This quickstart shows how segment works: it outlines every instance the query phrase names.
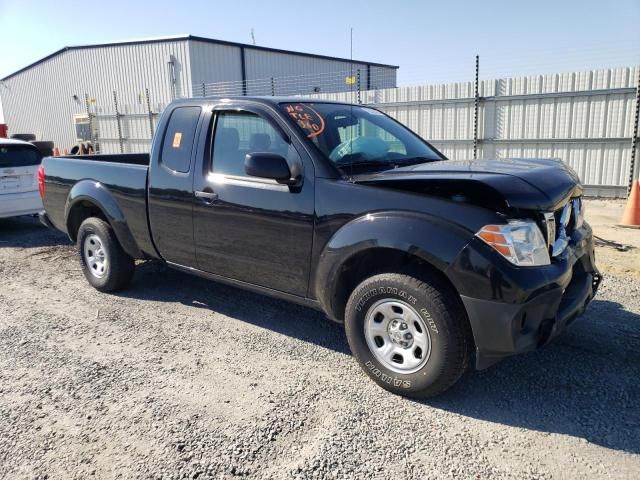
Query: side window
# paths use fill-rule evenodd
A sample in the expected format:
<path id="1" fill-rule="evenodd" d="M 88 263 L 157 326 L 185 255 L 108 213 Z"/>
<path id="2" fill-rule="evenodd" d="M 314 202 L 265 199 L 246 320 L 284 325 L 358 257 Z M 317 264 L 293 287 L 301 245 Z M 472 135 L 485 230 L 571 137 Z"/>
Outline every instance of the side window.
<path id="1" fill-rule="evenodd" d="M 171 114 L 165 134 L 161 155 L 161 162 L 170 169 L 178 172 L 185 173 L 190 170 L 190 162 L 193 144 L 196 128 L 201 111 L 201 107 L 177 107 Z"/>
<path id="2" fill-rule="evenodd" d="M 292 147 L 286 143 L 279 132 L 266 120 L 255 114 L 247 112 L 222 112 L 217 114 L 213 143 L 212 172 L 220 174 L 238 176 L 247 176 L 244 169 L 244 161 L 247 153 L 261 152 L 276 153 L 286 158 L 290 157 Z"/>

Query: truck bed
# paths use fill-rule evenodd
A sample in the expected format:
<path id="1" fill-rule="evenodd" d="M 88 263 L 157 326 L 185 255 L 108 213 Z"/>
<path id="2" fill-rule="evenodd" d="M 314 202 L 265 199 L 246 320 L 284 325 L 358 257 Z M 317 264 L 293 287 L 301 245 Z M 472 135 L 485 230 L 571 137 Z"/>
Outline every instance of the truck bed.
<path id="1" fill-rule="evenodd" d="M 114 216 L 110 220 L 120 239 L 122 231 L 129 230 L 126 235 L 130 237 L 126 247 L 137 256 L 155 252 L 152 244 L 147 222 L 146 188 L 150 156 L 146 154 L 122 154 L 120 155 L 84 155 L 45 157 L 42 162 L 46 178 L 46 194 L 44 200 L 44 206 L 50 220 L 56 228 L 66 232 L 70 213 L 66 211 L 67 205 L 75 198 L 104 194 L 104 204 L 112 211 L 104 212 L 106 216 Z"/>

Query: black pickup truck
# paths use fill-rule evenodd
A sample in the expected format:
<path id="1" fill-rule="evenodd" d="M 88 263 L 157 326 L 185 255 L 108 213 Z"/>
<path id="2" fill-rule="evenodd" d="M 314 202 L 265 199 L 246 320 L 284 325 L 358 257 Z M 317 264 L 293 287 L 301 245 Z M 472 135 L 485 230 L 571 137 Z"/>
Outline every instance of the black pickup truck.
<path id="1" fill-rule="evenodd" d="M 45 209 L 41 216 L 42 223 L 67 233 L 77 246 L 84 275 L 95 288 L 104 292 L 125 288 L 134 274 L 134 259 L 157 259 L 173 268 L 317 308 L 345 326 L 350 348 L 366 373 L 382 387 L 405 396 L 424 397 L 439 394 L 458 380 L 472 359 L 480 370 L 507 356 L 536 349 L 565 329 L 585 308 L 596 292 L 601 277 L 595 266 L 592 231 L 583 218 L 582 187 L 574 171 L 556 160 L 450 161 L 428 143 L 384 113 L 363 106 L 289 98 L 194 98 L 175 101 L 163 112 L 149 154 L 45 157 L 38 176 Z"/>

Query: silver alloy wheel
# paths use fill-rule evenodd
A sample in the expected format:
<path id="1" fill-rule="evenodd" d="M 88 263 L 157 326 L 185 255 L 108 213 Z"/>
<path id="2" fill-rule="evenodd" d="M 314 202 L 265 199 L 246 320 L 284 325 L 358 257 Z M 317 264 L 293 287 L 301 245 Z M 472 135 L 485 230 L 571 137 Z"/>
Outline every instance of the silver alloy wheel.
<path id="1" fill-rule="evenodd" d="M 403 301 L 394 299 L 382 299 L 369 308 L 365 318 L 364 331 L 367 344 L 370 350 L 381 364 L 390 370 L 402 374 L 411 374 L 421 369 L 428 361 L 431 351 L 431 337 L 428 329 L 424 321 L 414 308 Z"/>
<path id="2" fill-rule="evenodd" d="M 102 278 L 105 274 L 108 263 L 108 258 L 104 249 L 102 242 L 98 236 L 94 234 L 90 234 L 84 239 L 83 252 L 85 262 L 91 274 L 97 278 Z"/>

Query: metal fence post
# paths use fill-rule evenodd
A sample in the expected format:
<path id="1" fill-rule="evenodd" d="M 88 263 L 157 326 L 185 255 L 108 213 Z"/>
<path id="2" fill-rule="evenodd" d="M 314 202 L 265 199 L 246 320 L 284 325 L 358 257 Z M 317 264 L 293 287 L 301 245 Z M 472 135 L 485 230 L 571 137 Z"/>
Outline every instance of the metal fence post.
<path id="1" fill-rule="evenodd" d="M 477 159 L 478 139 L 478 123 L 479 101 L 479 55 L 476 55 L 475 60 L 475 70 L 474 93 L 474 114 L 473 137 L 473 159 L 476 160 Z"/>
<path id="2" fill-rule="evenodd" d="M 119 112 L 118 107 L 117 94 L 115 90 L 113 92 L 114 107 L 115 109 L 115 114 L 117 126 L 117 130 L 120 149 L 120 153 L 124 153 L 124 146 L 122 134 L 121 120 L 121 116 Z"/>
<path id="3" fill-rule="evenodd" d="M 357 103 L 359 104 L 363 103 L 361 101 L 361 78 L 360 69 L 357 69 L 356 75 L 357 75 L 356 81 L 357 83 Z"/>
<path id="4" fill-rule="evenodd" d="M 636 89 L 636 99 L 634 123 L 631 150 L 630 169 L 628 186 L 627 191 L 627 197 L 630 193 L 633 185 L 635 174 L 635 167 L 638 145 L 639 126 L 640 108 L 640 67 L 638 67 L 638 75 Z"/>
<path id="5" fill-rule="evenodd" d="M 271 95 L 274 96 L 275 96 L 275 81 L 274 77 L 271 77 Z"/>
<path id="6" fill-rule="evenodd" d="M 148 116 L 150 132 L 150 139 L 154 138 L 153 137 L 154 132 L 153 113 L 151 107 L 149 91 L 149 89 L 145 87 L 146 103 Z"/>
<path id="7" fill-rule="evenodd" d="M 173 54 L 169 54 L 169 61 L 167 62 L 168 68 L 170 87 L 170 92 L 172 101 L 177 97 L 177 87 L 176 83 L 177 83 L 175 66 L 176 60 Z"/>
<path id="8" fill-rule="evenodd" d="M 204 81 L 202 84 L 202 97 L 205 97 L 206 95 L 206 87 Z"/>
<path id="9" fill-rule="evenodd" d="M 97 152 L 97 142 L 94 137 L 94 116 L 90 110 L 90 106 L 89 95 L 85 92 L 85 106 L 88 119 L 89 123 L 90 132 L 89 139 L 94 150 L 94 152 Z"/>

